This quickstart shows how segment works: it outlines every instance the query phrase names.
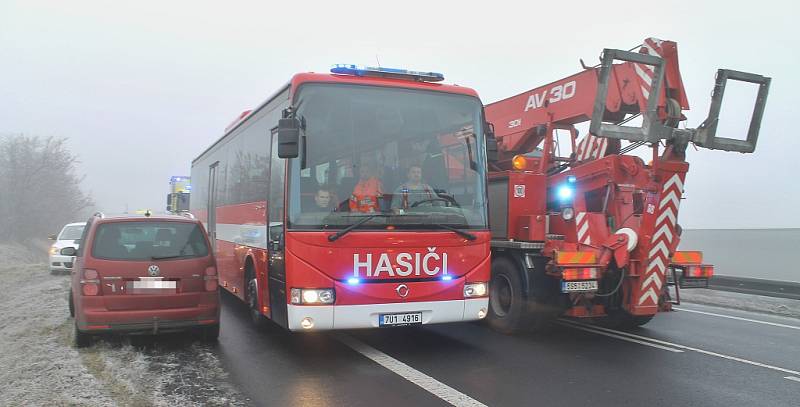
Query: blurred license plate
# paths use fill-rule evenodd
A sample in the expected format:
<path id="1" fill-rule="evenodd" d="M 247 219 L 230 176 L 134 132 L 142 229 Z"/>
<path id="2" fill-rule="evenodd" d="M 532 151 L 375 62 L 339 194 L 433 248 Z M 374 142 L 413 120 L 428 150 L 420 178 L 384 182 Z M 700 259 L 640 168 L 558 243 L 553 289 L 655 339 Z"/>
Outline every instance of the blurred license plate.
<path id="1" fill-rule="evenodd" d="M 591 281 L 562 281 L 562 292 L 573 292 L 592 291 L 596 291 L 598 288 L 598 283 L 595 279 Z"/>
<path id="2" fill-rule="evenodd" d="M 133 281 L 129 288 L 134 294 L 157 294 L 172 293 L 176 292 L 177 284 L 176 286 L 176 281 L 170 280 L 141 279 Z"/>
<path id="3" fill-rule="evenodd" d="M 414 312 L 412 313 L 386 314 L 379 314 L 379 326 L 392 326 L 405 325 L 422 324 L 422 312 Z"/>

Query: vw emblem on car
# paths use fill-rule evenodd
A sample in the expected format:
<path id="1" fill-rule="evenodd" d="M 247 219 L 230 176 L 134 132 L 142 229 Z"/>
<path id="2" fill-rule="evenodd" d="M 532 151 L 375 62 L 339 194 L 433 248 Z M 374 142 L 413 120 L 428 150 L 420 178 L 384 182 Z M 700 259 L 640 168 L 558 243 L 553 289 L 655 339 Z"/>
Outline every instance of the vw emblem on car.
<path id="1" fill-rule="evenodd" d="M 148 275 L 152 277 L 155 277 L 159 275 L 160 274 L 160 270 L 158 266 L 156 265 L 150 265 L 148 268 Z"/>
<path id="2" fill-rule="evenodd" d="M 403 298 L 407 297 L 409 293 L 410 289 L 404 284 L 399 284 L 395 290 L 400 297 Z"/>

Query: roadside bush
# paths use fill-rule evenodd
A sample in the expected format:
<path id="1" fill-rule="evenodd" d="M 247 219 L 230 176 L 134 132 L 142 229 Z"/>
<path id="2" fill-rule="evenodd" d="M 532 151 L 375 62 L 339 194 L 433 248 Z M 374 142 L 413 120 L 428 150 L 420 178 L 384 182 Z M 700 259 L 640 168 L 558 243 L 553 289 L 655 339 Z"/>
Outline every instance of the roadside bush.
<path id="1" fill-rule="evenodd" d="M 0 242 L 26 242 L 32 239 L 41 239 L 52 233 L 57 233 L 64 224 L 76 221 L 89 208 L 93 206 L 92 198 L 79 187 L 83 177 L 78 176 L 76 171 L 77 157 L 68 150 L 65 145 L 66 139 L 20 135 L 0 136 Z"/>

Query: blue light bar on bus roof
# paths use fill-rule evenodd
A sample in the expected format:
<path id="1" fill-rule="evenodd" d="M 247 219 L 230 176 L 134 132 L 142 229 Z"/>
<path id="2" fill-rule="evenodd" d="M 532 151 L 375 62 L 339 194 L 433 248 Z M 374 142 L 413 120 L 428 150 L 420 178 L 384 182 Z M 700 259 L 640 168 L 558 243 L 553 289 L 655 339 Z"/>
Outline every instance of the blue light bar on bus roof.
<path id="1" fill-rule="evenodd" d="M 433 72 L 423 72 L 401 69 L 378 67 L 362 67 L 350 64 L 336 64 L 330 69 L 331 73 L 337 74 L 359 76 L 368 76 L 420 81 L 429 82 L 438 82 L 444 80 L 444 74 Z"/>

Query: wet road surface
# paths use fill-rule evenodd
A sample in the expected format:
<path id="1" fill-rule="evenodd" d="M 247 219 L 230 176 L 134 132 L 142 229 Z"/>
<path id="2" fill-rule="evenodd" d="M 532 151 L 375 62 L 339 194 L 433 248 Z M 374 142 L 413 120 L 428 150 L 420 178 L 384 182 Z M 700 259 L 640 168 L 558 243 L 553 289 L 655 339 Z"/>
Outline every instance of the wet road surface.
<path id="1" fill-rule="evenodd" d="M 661 314 L 643 328 L 625 332 L 599 328 L 570 321 L 561 323 L 548 332 L 508 336 L 496 333 L 480 322 L 419 327 L 306 334 L 289 333 L 273 326 L 262 330 L 251 326 L 246 307 L 229 295 L 223 295 L 222 331 L 218 352 L 233 384 L 256 405 L 305 406 L 392 406 L 399 405 L 432 406 L 446 405 L 531 406 L 543 405 L 650 406 L 700 405 L 709 406 L 800 406 L 800 320 L 685 303 L 675 312 Z"/>

